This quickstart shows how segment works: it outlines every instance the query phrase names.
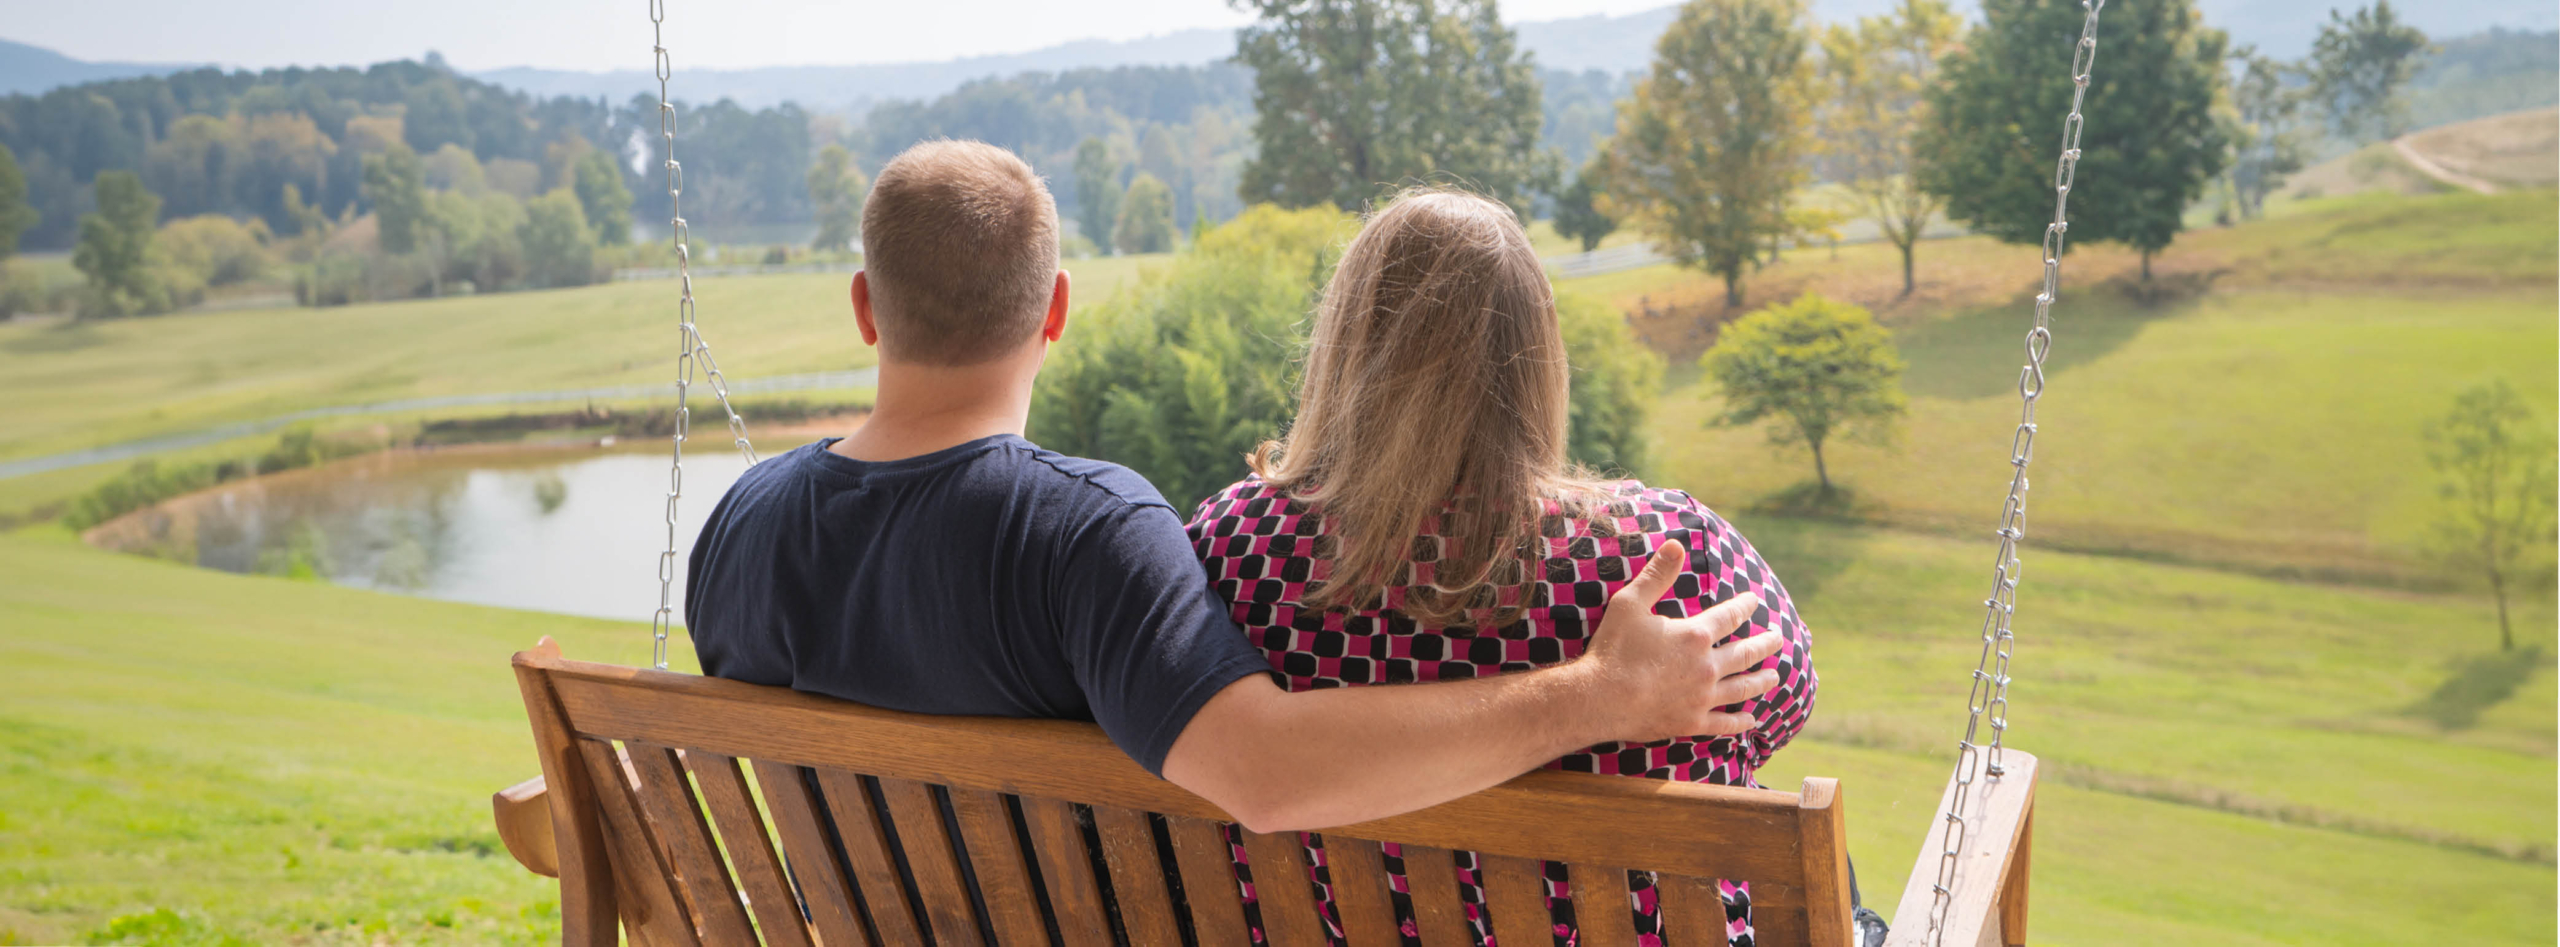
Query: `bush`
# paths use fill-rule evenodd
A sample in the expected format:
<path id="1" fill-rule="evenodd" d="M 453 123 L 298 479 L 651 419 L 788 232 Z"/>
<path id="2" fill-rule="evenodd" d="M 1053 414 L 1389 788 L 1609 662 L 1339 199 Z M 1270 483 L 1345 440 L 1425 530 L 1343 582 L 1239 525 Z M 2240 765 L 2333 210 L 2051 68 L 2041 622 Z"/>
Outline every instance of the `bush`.
<path id="1" fill-rule="evenodd" d="M 1204 235 L 1169 271 L 1119 295 L 1070 324 L 1066 342 L 1055 351 L 1034 395 L 1030 424 L 1033 437 L 1054 450 L 1122 463 L 1148 478 L 1181 509 L 1243 475 L 1245 453 L 1279 432 L 1292 414 L 1304 318 L 1354 220 L 1328 207 L 1287 212 L 1265 204 Z"/>
<path id="2" fill-rule="evenodd" d="M 529 284 L 538 288 L 584 285 L 595 281 L 596 240 L 576 196 L 565 188 L 555 190 L 524 205 L 526 216 L 519 235 L 525 258 Z"/>
<path id="3" fill-rule="evenodd" d="M 254 220 L 246 225 L 222 214 L 208 214 L 171 221 L 161 226 L 154 245 L 162 262 L 175 271 L 203 286 L 225 286 L 263 277 L 272 262 L 268 247 L 272 238 L 264 222 Z"/>
<path id="4" fill-rule="evenodd" d="M 1244 457 L 1264 440 L 1278 435 L 1294 415 L 1298 367 L 1310 310 L 1356 220 L 1329 207 L 1289 211 L 1262 204 L 1225 224 L 1201 233 L 1170 269 L 1074 320 L 1035 390 L 1029 425 L 1033 439 L 1054 450 L 1118 462 L 1140 472 L 1182 509 L 1245 474 Z M 1559 315 L 1573 373 L 1570 455 L 1575 462 L 1604 471 L 1641 472 L 1649 456 L 1644 425 L 1662 376 L 1662 360 L 1640 344 L 1619 314 L 1597 301 L 1568 295 L 1559 299 Z"/>
<path id="5" fill-rule="evenodd" d="M 72 502 L 64 516 L 64 523 L 74 530 L 82 530 L 174 497 L 254 475 L 308 467 L 368 450 L 369 445 L 319 438 L 309 428 L 296 428 L 282 433 L 274 447 L 257 458 L 201 462 L 189 464 L 163 464 L 151 457 L 136 461 L 127 471 L 108 479 Z"/>

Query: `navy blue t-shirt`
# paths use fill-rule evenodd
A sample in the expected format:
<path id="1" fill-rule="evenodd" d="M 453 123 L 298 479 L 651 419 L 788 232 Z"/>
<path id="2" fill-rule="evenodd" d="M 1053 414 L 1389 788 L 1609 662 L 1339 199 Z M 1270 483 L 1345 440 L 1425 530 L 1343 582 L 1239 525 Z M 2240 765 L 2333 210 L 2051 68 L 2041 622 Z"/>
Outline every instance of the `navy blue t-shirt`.
<path id="1" fill-rule="evenodd" d="M 820 693 L 901 711 L 1095 720 L 1130 757 L 1158 775 L 1172 744 L 1202 704 L 1233 681 L 1270 668 L 1210 590 L 1178 515 L 1146 480 L 1121 466 L 1048 452 L 1018 436 L 1000 434 L 913 458 L 869 463 L 829 452 L 833 439 L 804 446 L 749 468 L 714 509 L 692 551 L 685 616 L 702 668 L 708 675 Z"/>

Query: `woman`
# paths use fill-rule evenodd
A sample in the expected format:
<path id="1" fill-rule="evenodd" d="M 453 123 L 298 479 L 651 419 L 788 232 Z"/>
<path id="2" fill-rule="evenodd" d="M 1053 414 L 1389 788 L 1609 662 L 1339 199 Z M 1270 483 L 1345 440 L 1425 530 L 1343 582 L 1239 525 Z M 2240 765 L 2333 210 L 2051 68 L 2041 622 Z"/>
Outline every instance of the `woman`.
<path id="1" fill-rule="evenodd" d="M 1265 444 L 1250 461 L 1254 474 L 1205 500 L 1188 526 L 1210 578 L 1290 690 L 1455 679 L 1530 669 L 1579 655 L 1608 598 L 1662 545 L 1677 540 L 1693 553 L 1664 608 L 1689 616 L 1744 591 L 1756 592 L 1767 608 L 1743 632 L 1785 634 L 1789 644 L 1763 666 L 1778 669 L 1782 684 L 1744 706 L 1759 726 L 1739 736 L 1595 746 L 1548 764 L 1554 769 L 1748 786 L 1757 767 L 1803 726 L 1815 689 L 1808 635 L 1784 589 L 1739 533 L 1686 493 L 1587 477 L 1566 461 L 1569 377 L 1551 289 L 1518 219 L 1503 203 L 1449 190 L 1416 190 L 1376 212 L 1347 249 L 1317 311 L 1295 422 L 1282 441 Z M 1459 853 L 1459 877 L 1478 943 L 1490 943 L 1470 853 Z M 1750 944 L 1748 888 L 1724 883 L 1730 942 Z M 1634 911 L 1645 942 L 1661 943 L 1650 879 L 1637 875 Z M 1562 873 L 1549 865 L 1550 898 L 1560 945 L 1575 941 Z M 1415 936 L 1399 851 L 1388 846 L 1388 864 L 1407 938 Z"/>

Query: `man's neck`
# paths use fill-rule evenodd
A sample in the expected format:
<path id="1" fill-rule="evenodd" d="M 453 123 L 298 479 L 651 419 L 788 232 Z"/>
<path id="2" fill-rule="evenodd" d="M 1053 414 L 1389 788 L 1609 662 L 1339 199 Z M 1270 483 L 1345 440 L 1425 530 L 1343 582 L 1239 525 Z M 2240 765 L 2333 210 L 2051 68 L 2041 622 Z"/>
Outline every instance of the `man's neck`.
<path id="1" fill-rule="evenodd" d="M 945 367 L 882 361 L 874 410 L 861 427 L 829 448 L 832 452 L 857 460 L 880 462 L 919 456 L 998 434 L 1022 434 L 1026 426 L 1032 384 L 1040 363 L 1037 352 L 1027 357 L 1011 357 L 971 366 Z"/>

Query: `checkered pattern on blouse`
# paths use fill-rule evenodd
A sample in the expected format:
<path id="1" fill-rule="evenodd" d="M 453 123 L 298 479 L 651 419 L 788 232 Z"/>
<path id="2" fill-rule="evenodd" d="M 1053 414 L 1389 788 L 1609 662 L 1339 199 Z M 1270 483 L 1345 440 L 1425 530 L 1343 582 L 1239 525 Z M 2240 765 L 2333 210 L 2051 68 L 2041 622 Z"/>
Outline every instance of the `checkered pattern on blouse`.
<path id="1" fill-rule="evenodd" d="M 1563 516 L 1551 502 L 1541 526 L 1544 557 L 1531 581 L 1502 592 L 1502 603 L 1526 605 L 1522 619 L 1499 628 L 1425 628 L 1396 612 L 1404 590 L 1388 588 L 1381 609 L 1323 610 L 1304 606 L 1310 583 L 1328 579 L 1326 524 L 1317 511 L 1253 477 L 1204 500 L 1187 527 L 1210 581 L 1289 690 L 1464 679 L 1531 669 L 1577 657 L 1598 625 L 1609 597 L 1629 580 L 1664 542 L 1677 539 L 1691 551 L 1690 563 L 1656 611 L 1684 618 L 1748 590 L 1763 602 L 1739 634 L 1784 634 L 1788 644 L 1761 666 L 1779 672 L 1780 685 L 1736 708 L 1759 719 L 1755 730 L 1734 736 L 1595 745 L 1547 764 L 1552 769 L 1753 787 L 1755 770 L 1804 726 L 1818 682 L 1810 658 L 1810 637 L 1783 586 L 1738 531 L 1688 494 L 1625 481 L 1606 502 L 1578 517 Z M 1492 947 L 1472 852 L 1457 852 L 1462 897 L 1482 944 Z M 1546 871 L 1558 945 L 1577 942 L 1563 866 L 1547 864 Z M 1658 946 L 1662 932 L 1649 877 L 1638 874 L 1631 899 L 1641 942 Z M 1726 882 L 1727 936 L 1734 945 L 1750 945 L 1748 885 Z M 1442 545 L 1433 519 L 1413 541 L 1410 581 L 1430 582 Z M 1319 836 L 1307 836 L 1321 910 L 1333 920 Z M 1391 878 L 1400 919 L 1412 940 L 1411 908 L 1400 869 Z M 1235 848 L 1240 877 L 1251 900 L 1250 868 L 1238 838 Z M 1388 868 L 1401 869 L 1401 851 L 1388 846 Z"/>

